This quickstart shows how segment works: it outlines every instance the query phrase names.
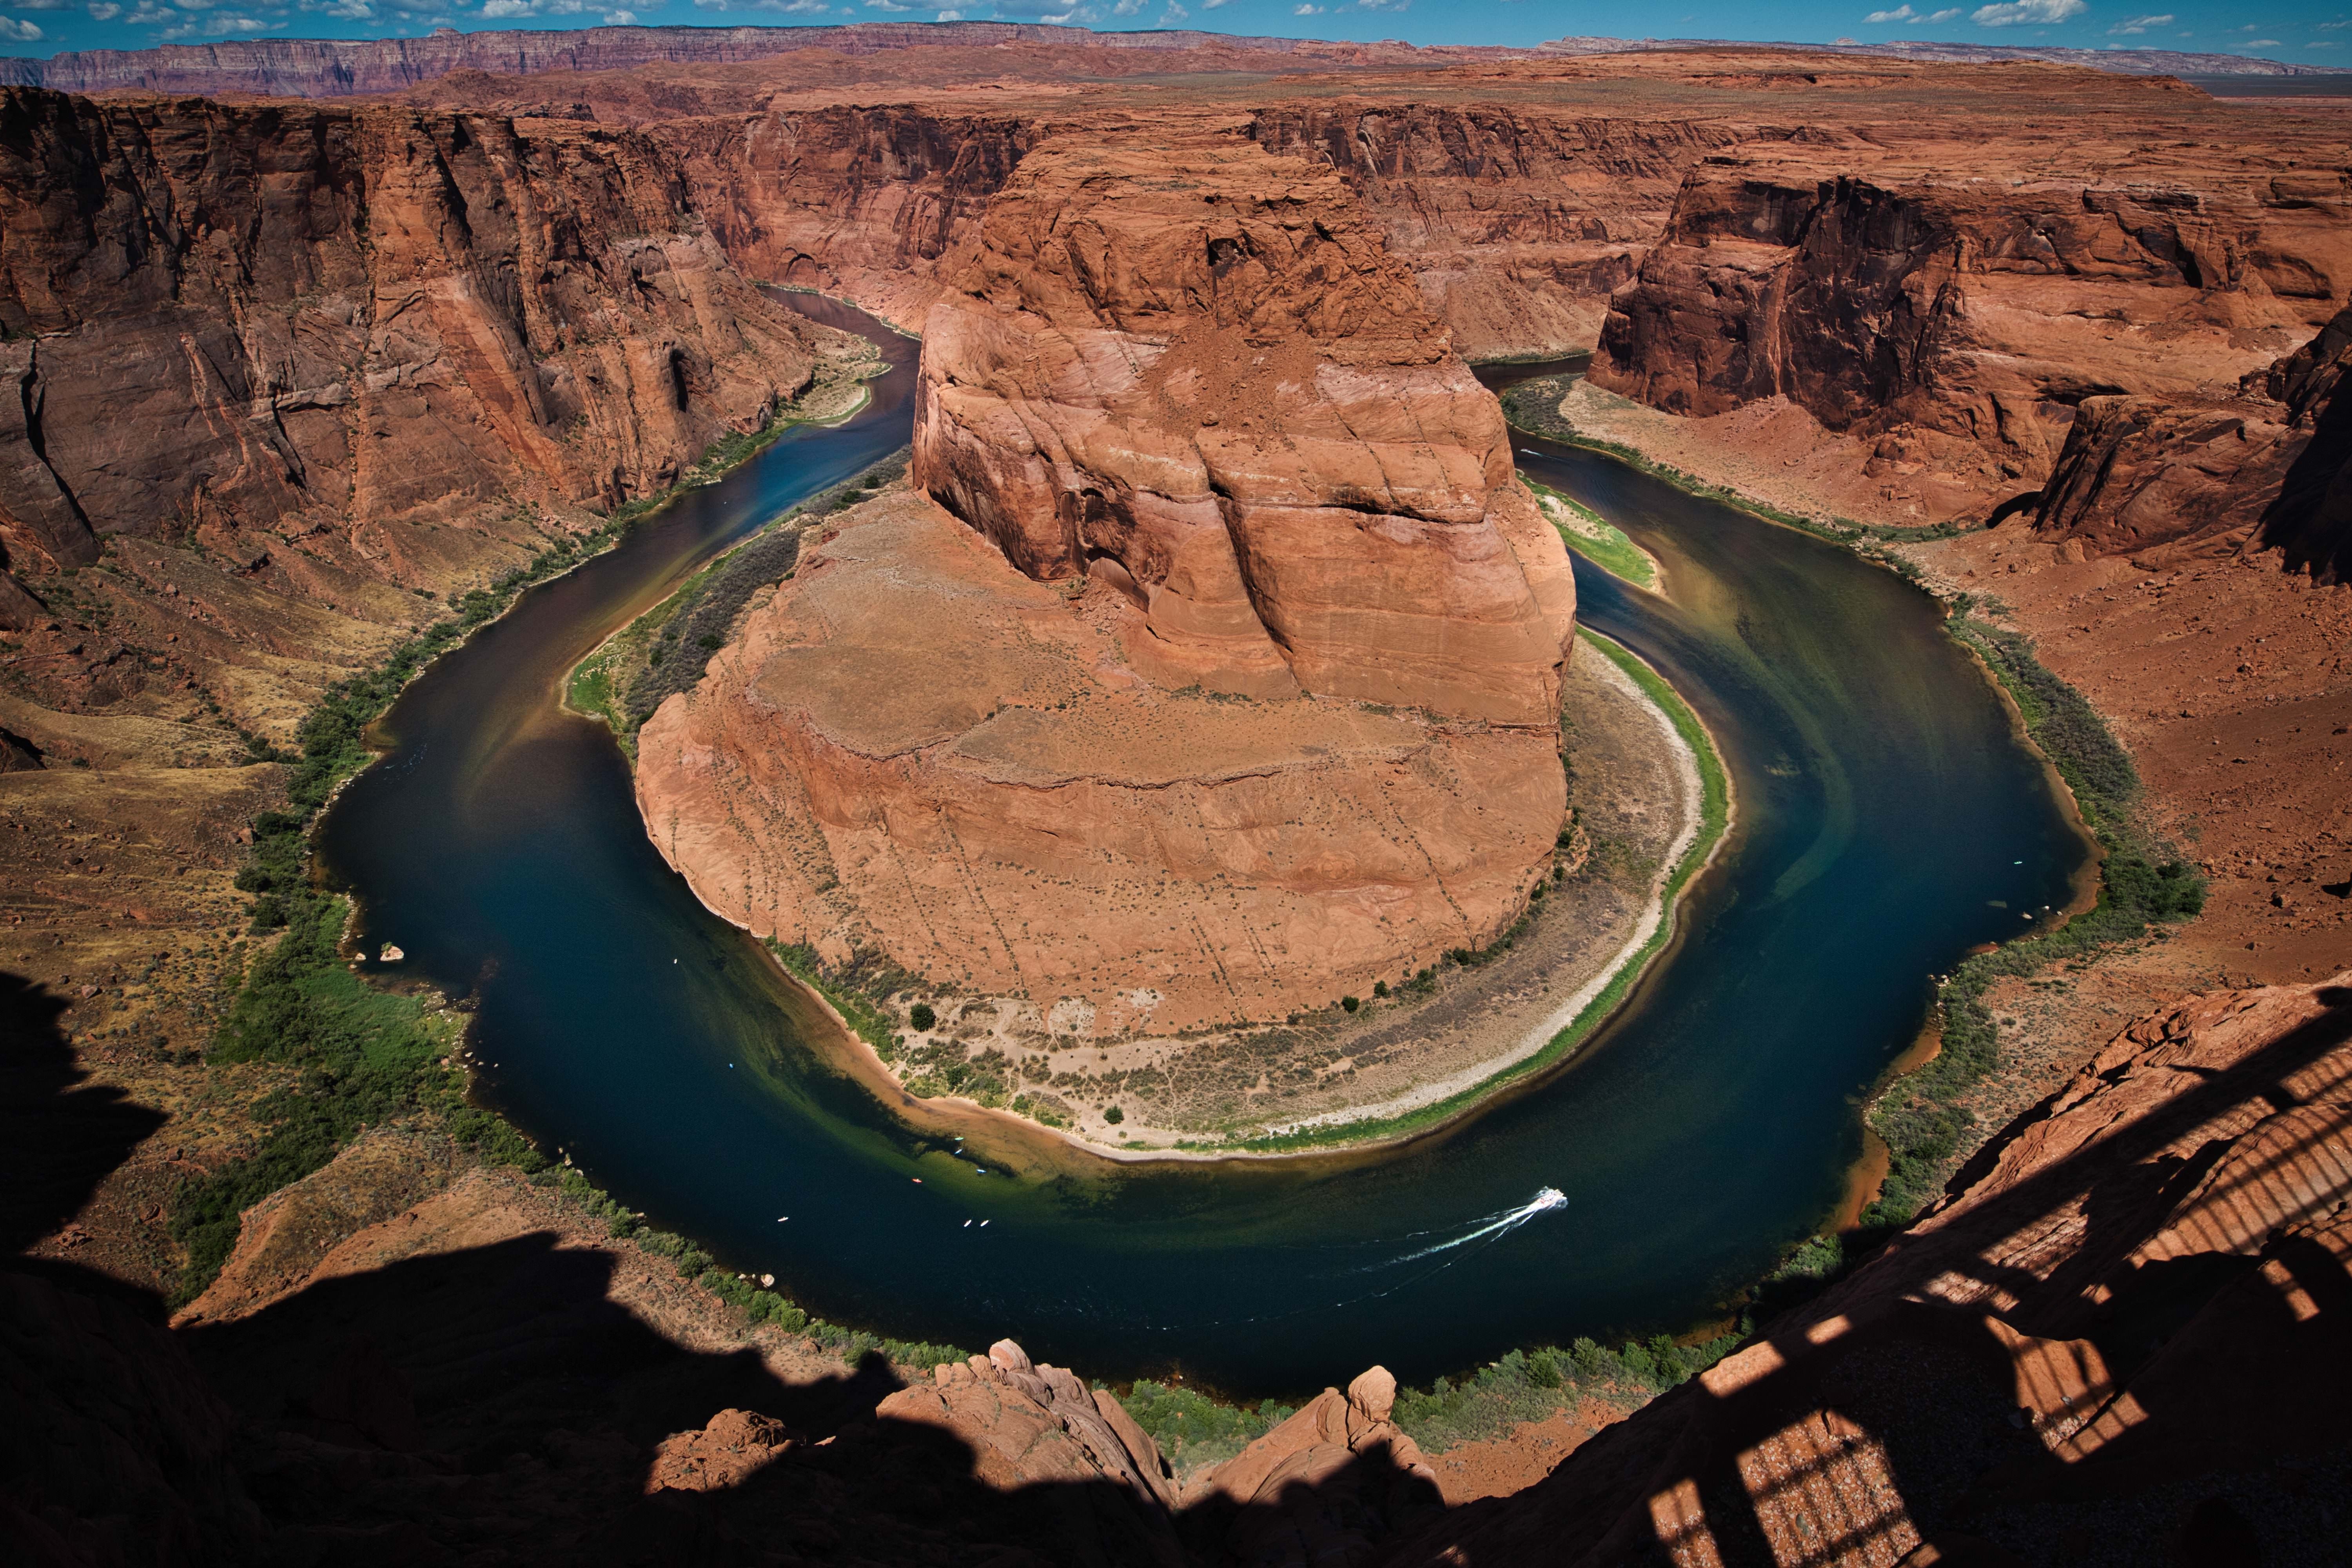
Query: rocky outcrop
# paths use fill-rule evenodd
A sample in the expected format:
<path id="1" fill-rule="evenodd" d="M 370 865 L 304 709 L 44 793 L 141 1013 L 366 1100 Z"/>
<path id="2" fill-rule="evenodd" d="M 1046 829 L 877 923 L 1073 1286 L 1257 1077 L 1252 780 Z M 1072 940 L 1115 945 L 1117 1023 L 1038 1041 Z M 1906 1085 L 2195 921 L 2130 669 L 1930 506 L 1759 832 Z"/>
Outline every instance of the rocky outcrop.
<path id="1" fill-rule="evenodd" d="M 1428 317 L 1408 272 L 1388 256 L 1331 173 L 1218 140 L 1193 143 L 1109 149 L 1059 143 L 1032 153 L 990 207 L 976 260 L 929 316 L 915 439 L 915 480 L 1042 582 L 1103 572 L 1143 613 L 1123 646 L 1129 660 L 1158 683 L 1276 698 L 1305 690 L 1513 723 L 1551 726 L 1574 605 L 1564 550 L 1517 482 L 1500 412 Z"/>
<path id="2" fill-rule="evenodd" d="M 830 961 L 875 948 L 906 971 L 985 994 L 1080 1009 L 1100 1035 L 1281 1018 L 1487 941 L 1516 916 L 1549 857 L 1565 805 L 1556 726 L 1574 595 L 1562 546 L 1514 481 L 1501 418 L 1329 174 L 1223 141 L 1110 153 L 1067 147 L 1033 151 L 990 209 L 979 255 L 928 330 L 913 477 L 931 493 L 889 496 L 830 522 L 694 692 L 667 701 L 640 732 L 638 793 L 655 841 L 711 907 L 764 934 L 813 944 Z"/>
<path id="3" fill-rule="evenodd" d="M 2352 281 L 2345 180 L 2324 170 L 2282 174 L 2263 160 L 2200 167 L 2171 162 L 2094 185 L 2042 174 L 1997 184 L 1980 178 L 1983 163 L 1950 162 L 1939 144 L 1882 172 L 1882 157 L 1773 151 L 1711 159 L 1689 172 L 1667 229 L 1632 286 L 1614 298 L 1591 376 L 1596 384 L 1670 412 L 1703 416 L 1779 397 L 1805 410 L 1826 429 L 1877 443 L 1872 463 L 1912 473 L 1927 465 L 1981 492 L 2030 487 L 2051 469 L 2077 407 L 2099 395 L 2179 396 L 2217 380 L 2234 381 L 2324 319 Z"/>
<path id="4" fill-rule="evenodd" d="M 877 1407 L 877 1417 L 950 1433 L 971 1450 L 975 1479 L 1000 1491 L 1107 1481 L 1118 1490 L 1121 1507 L 1098 1489 L 1092 1500 L 1094 1509 L 1118 1516 L 1105 1522 L 1104 1536 L 1124 1540 L 1138 1552 L 1130 1561 L 1173 1567 L 1184 1561 L 1172 1527 L 1177 1491 L 1173 1475 L 1154 1441 L 1138 1426 L 1108 1390 L 1094 1390 L 1066 1369 L 1033 1363 L 1017 1342 L 999 1340 L 985 1355 L 936 1366 L 930 1386 L 918 1384 L 892 1394 Z"/>
<path id="5" fill-rule="evenodd" d="M 2085 400 L 2039 503 L 2033 527 L 2042 537 L 2079 542 L 2090 553 L 2129 556 L 2149 566 L 2240 548 L 2281 549 L 2288 568 L 2342 582 L 2352 571 L 2352 401 L 2339 406 L 2336 396 L 2352 348 L 2352 310 L 2340 314 L 2306 345 L 2244 381 L 2237 396 L 2222 398 L 2103 397 Z"/>
<path id="6" fill-rule="evenodd" d="M 380 575 L 425 581 L 446 547 L 419 533 L 518 500 L 603 507 L 663 486 L 722 433 L 756 427 L 810 378 L 809 331 L 735 273 L 690 208 L 683 184 L 643 137 L 576 124 L 393 110 L 241 109 L 197 101 L 98 104 L 53 93 L 11 89 L 0 100 L 0 371 L 16 389 L 0 418 L 0 540 L 21 565 L 86 564 L 106 533 L 193 537 L 226 555 L 250 532 L 323 534 L 337 554 Z"/>
<path id="7" fill-rule="evenodd" d="M 2344 1308 L 2352 1282 L 2352 974 L 2322 984 L 2189 996 L 2120 1033 L 2062 1090 L 2006 1130 L 1960 1170 L 1946 1198 L 1853 1275 L 1713 1369 L 1584 1446 L 1546 1480 L 1517 1496 L 1457 1511 L 1381 1561 L 1616 1563 L 1662 1552 L 1678 1562 L 2041 1562 L 2085 1519 L 2106 1520 L 2121 1560 L 2245 1561 L 2320 1539 L 2327 1516 L 2297 1500 L 2311 1476 L 2341 1466 L 2352 1340 Z"/>

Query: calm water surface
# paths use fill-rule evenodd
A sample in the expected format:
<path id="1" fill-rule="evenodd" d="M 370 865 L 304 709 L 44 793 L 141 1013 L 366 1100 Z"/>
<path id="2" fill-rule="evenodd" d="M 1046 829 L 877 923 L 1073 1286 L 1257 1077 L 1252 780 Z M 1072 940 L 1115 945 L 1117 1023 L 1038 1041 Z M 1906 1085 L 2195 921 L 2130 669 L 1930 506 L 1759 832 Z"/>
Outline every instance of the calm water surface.
<path id="1" fill-rule="evenodd" d="M 1523 441 L 1528 471 L 1595 506 L 1666 563 L 1672 605 L 1577 565 L 1584 617 L 1660 667 L 1713 727 L 1735 777 L 1740 819 L 1732 845 L 1686 907 L 1685 938 L 1628 1010 L 1567 1068 L 1448 1135 L 1382 1157 L 1137 1171 L 1041 1157 L 1034 1139 L 966 1121 L 967 1144 L 903 1123 L 807 1044 L 820 1026 L 749 940 L 707 913 L 652 850 L 634 805 L 626 766 L 605 731 L 556 706 L 568 667 L 713 552 L 907 440 L 915 347 L 845 307 L 804 299 L 803 310 L 884 342 L 895 363 L 869 408 L 840 428 L 797 430 L 720 485 L 692 493 L 596 562 L 539 589 L 411 687 L 383 721 L 390 754 L 344 792 L 321 830 L 323 862 L 362 897 L 366 938 L 404 947 L 407 971 L 479 1001 L 475 1039 L 497 1104 L 659 1226 L 692 1235 L 825 1316 L 899 1335 L 979 1346 L 1011 1333 L 1035 1353 L 1109 1379 L 1172 1368 L 1245 1394 L 1291 1393 L 1344 1380 L 1375 1360 L 1418 1382 L 1528 1343 L 1685 1327 L 1826 1215 L 1861 1142 L 1854 1099 L 1916 1032 L 1929 975 L 1974 943 L 2021 929 L 2020 910 L 2063 902 L 2078 848 L 2032 761 L 1925 596 L 1832 546 L 1683 495 L 1607 458 Z M 1546 1186 L 1568 1202 L 1509 1223 Z"/>

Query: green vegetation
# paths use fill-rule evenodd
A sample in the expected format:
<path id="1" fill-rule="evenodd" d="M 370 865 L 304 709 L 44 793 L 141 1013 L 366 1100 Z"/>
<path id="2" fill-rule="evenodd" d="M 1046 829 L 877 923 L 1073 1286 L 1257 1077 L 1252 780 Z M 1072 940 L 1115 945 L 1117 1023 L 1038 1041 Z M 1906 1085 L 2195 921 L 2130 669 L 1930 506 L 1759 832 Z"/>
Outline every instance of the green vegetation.
<path id="1" fill-rule="evenodd" d="M 1542 1420 L 1559 1409 L 1573 1410 L 1587 1396 L 1622 1405 L 1638 1405 L 1706 1370 L 1736 1349 L 1750 1330 L 1745 1320 L 1730 1330 L 1694 1344 L 1681 1344 L 1663 1334 L 1645 1342 L 1627 1342 L 1612 1352 L 1589 1338 L 1578 1338 L 1565 1350 L 1549 1347 L 1511 1353 L 1458 1380 L 1440 1378 L 1426 1389 L 1400 1389 L 1392 1419 L 1416 1442 L 1430 1451 L 1503 1436 L 1522 1423 Z"/>
<path id="2" fill-rule="evenodd" d="M 625 1208 L 573 1168 L 545 1169 L 532 1178 L 536 1184 L 555 1187 L 577 1208 L 606 1223 L 608 1235 L 674 1261 L 681 1279 L 698 1283 L 740 1313 L 747 1325 L 772 1323 L 788 1333 L 803 1334 L 852 1364 L 877 1352 L 902 1369 L 920 1373 L 939 1364 L 963 1362 L 969 1353 L 958 1347 L 924 1342 L 908 1342 L 841 1327 L 814 1317 L 775 1291 L 716 1266 L 709 1255 L 678 1235 L 646 1228 L 642 1216 Z"/>
<path id="3" fill-rule="evenodd" d="M 1251 1407 L 1224 1405 L 1195 1390 L 1139 1380 L 1121 1402 L 1128 1413 L 1157 1444 L 1181 1477 L 1229 1459 L 1296 1413 L 1294 1407 L 1267 1402 Z"/>
<path id="4" fill-rule="evenodd" d="M 1679 897 L 1712 853 L 1730 822 L 1729 778 L 1702 722 L 1667 682 L 1630 650 L 1588 627 L 1578 627 L 1579 636 L 1625 672 L 1666 714 L 1694 754 L 1701 780 L 1701 825 L 1693 845 L 1669 876 L 1663 889 L 1665 914 L 1649 941 L 1621 967 L 1597 997 L 1539 1051 L 1466 1089 L 1426 1107 L 1396 1116 L 1309 1127 L 1223 1143 L 1181 1143 L 1178 1147 L 1215 1152 L 1286 1152 L 1336 1143 L 1355 1143 L 1395 1138 L 1431 1128 L 1489 1097 L 1497 1089 L 1550 1067 L 1572 1052 L 1615 1011 L 1674 935 Z M 1509 942 L 1517 924 L 1494 945 L 1483 951 L 1455 950 L 1445 962 L 1466 967 L 1486 960 Z M 1405 989 L 1426 989 L 1430 978 L 1426 970 Z"/>
<path id="5" fill-rule="evenodd" d="M 905 1041 L 874 999 L 874 984 L 865 977 L 864 966 L 854 964 L 843 971 L 828 971 L 814 947 L 806 943 L 787 944 L 770 939 L 766 945 L 784 968 L 824 998 L 876 1052 L 885 1062 L 892 1061 Z M 894 977 L 904 973 L 884 967 Z"/>
<path id="6" fill-rule="evenodd" d="M 1932 1061 L 1882 1087 L 1867 1113 L 1871 1125 L 1890 1147 L 1890 1168 L 1879 1197 L 1862 1215 L 1865 1230 L 1885 1233 L 1901 1227 L 1937 1195 L 1953 1166 L 1976 1140 L 1974 1119 L 1959 1100 L 1997 1066 L 2000 1037 L 1985 994 L 2002 977 L 2025 978 L 2056 963 L 2084 960 L 2114 944 L 2145 937 L 2150 929 L 2201 911 L 2207 879 L 2139 823 L 2142 784 L 2129 757 L 2089 702 L 2040 662 L 2024 637 L 1969 617 L 1963 602 L 1948 623 L 1951 635 L 1978 656 L 2016 702 L 2030 736 L 2063 779 L 2103 852 L 2096 905 L 2053 929 L 2041 931 L 1963 960 L 1939 985 L 1937 1005 L 1941 1047 Z"/>
<path id="7" fill-rule="evenodd" d="M 1612 574 L 1645 590 L 1655 591 L 1659 575 L 1656 560 L 1622 531 L 1581 503 L 1522 474 L 1521 482 L 1533 493 L 1568 547 Z"/>
<path id="8" fill-rule="evenodd" d="M 181 1181 L 167 1203 L 167 1226 L 189 1259 L 172 1292 L 174 1305 L 192 1300 L 211 1284 L 236 1244 L 241 1210 L 324 1166 L 367 1126 L 412 1118 L 439 1126 L 487 1158 L 533 1170 L 546 1162 L 520 1132 L 491 1112 L 466 1104 L 462 1072 L 443 1065 L 463 1033 L 457 1022 L 417 997 L 377 992 L 351 971 L 338 951 L 349 904 L 312 885 L 308 829 L 340 784 L 373 759 L 366 731 L 426 664 L 505 610 L 521 592 L 599 553 L 677 492 L 672 490 L 618 507 L 595 529 L 558 541 L 522 564 L 451 599 L 450 615 L 394 647 L 377 667 L 331 685 L 297 729 L 299 751 L 289 753 L 247 736 L 254 759 L 287 764 L 288 809 L 263 813 L 252 822 L 253 844 L 235 885 L 253 898 L 249 911 L 254 931 L 281 933 L 251 964 L 206 1057 L 218 1063 L 274 1063 L 293 1069 L 293 1082 L 258 1102 L 263 1127 L 254 1152 L 207 1175 Z M 787 417 L 755 437 L 729 437 L 715 444 L 691 475 L 709 475 L 759 448 L 793 421 Z"/>
<path id="9" fill-rule="evenodd" d="M 933 1027 L 937 1021 L 936 1012 L 929 1003 L 918 1002 L 911 1006 L 909 1013 L 909 1023 L 911 1027 L 919 1031 L 928 1031 Z"/>

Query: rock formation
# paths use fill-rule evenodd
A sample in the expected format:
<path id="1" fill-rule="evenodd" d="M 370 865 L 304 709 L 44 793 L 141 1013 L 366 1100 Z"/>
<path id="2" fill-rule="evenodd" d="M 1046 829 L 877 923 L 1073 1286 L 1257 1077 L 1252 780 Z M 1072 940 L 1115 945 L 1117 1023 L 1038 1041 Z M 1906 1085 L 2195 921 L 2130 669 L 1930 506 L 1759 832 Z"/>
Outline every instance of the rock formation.
<path id="1" fill-rule="evenodd" d="M 50 92 L 9 89 L 0 101 L 0 371 L 21 391 L 0 417 L 0 544 L 37 566 L 89 563 L 103 533 L 189 537 L 233 557 L 257 534 L 314 535 L 343 561 L 401 581 L 438 578 L 450 545 L 432 533 L 510 498 L 605 506 L 664 486 L 720 434 L 757 428 L 811 376 L 807 326 L 736 274 L 692 213 L 677 174 L 641 136 L 579 124 L 393 110 L 238 109 L 198 101 L 99 104 Z"/>
<path id="2" fill-rule="evenodd" d="M 981 256 L 930 321 L 915 446 L 919 494 L 885 498 L 829 525 L 696 692 L 667 702 L 640 733 L 639 794 L 656 844 L 729 918 L 839 958 L 866 946 L 938 981 L 1049 1005 L 1068 997 L 1104 1032 L 1278 1017 L 1486 941 L 1514 916 L 1550 850 L 1564 807 L 1556 717 L 1574 596 L 1563 549 L 1514 481 L 1501 419 L 1329 174 L 1230 142 L 1143 150 L 1039 149 L 991 208 Z"/>
<path id="3" fill-rule="evenodd" d="M 2236 548 L 2280 548 L 2289 567 L 2339 583 L 2352 573 L 2352 401 L 2339 406 L 2336 396 L 2352 348 L 2352 310 L 2338 315 L 2306 345 L 2244 380 L 2237 396 L 2223 398 L 2098 397 L 2084 401 L 2037 508 L 2035 531 L 2104 554 L 2127 554 L 2149 566 Z"/>
<path id="4" fill-rule="evenodd" d="M 1518 724 L 1551 725 L 1574 600 L 1563 547 L 1516 482 L 1501 416 L 1428 316 L 1406 270 L 1388 258 L 1335 177 L 1311 166 L 1209 143 L 1106 151 L 1066 144 L 1034 153 L 991 205 L 979 258 L 929 317 L 915 443 L 916 482 L 995 542 L 1020 571 L 1045 582 L 1103 570 L 1143 611 L 1125 651 L 1152 679 L 1272 698 L 1307 690 Z"/>
<path id="5" fill-rule="evenodd" d="M 1943 510 L 1965 509 L 1967 490 L 2032 489 L 2053 465 L 2075 410 L 2088 398 L 2118 394 L 2178 396 L 2216 379 L 2234 380 L 2317 324 L 2352 282 L 2352 234 L 2342 222 L 2347 189 L 2337 173 L 2279 173 L 2263 159 L 2149 167 L 2130 179 L 2089 184 L 2042 164 L 1997 185 L 1940 146 L 1916 150 L 1920 163 L 1880 169 L 1878 156 L 1773 149 L 1710 160 L 1688 173 L 1666 233 L 1643 261 L 1637 281 L 1612 300 L 1591 374 L 1594 384 L 1670 412 L 1704 416 L 1780 397 L 1872 448 L 1874 467 L 1944 469 Z"/>

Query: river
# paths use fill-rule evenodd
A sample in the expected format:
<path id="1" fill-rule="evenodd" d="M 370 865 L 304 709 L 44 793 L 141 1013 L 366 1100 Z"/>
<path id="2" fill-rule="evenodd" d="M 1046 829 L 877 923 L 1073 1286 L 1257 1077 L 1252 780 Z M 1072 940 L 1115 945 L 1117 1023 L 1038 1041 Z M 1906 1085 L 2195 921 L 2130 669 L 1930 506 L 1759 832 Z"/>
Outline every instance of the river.
<path id="1" fill-rule="evenodd" d="M 1609 458 L 1523 439 L 1523 467 L 1601 511 L 1665 563 L 1671 604 L 1576 563 L 1584 619 L 1653 661 L 1708 721 L 1735 781 L 1739 817 L 1731 843 L 1686 904 L 1683 936 L 1623 1012 L 1570 1064 L 1444 1135 L 1381 1154 L 1162 1169 L 1043 1159 L 1030 1133 L 972 1129 L 963 1148 L 903 1122 L 811 1046 L 825 1026 L 750 939 L 708 914 L 652 849 L 635 807 L 625 760 L 603 727 L 561 710 L 558 687 L 572 664 L 717 551 L 906 441 L 916 346 L 840 304 L 803 298 L 809 314 L 874 336 L 893 360 L 869 406 L 840 427 L 796 429 L 716 486 L 688 493 L 604 555 L 539 588 L 412 684 L 381 722 L 384 758 L 344 790 L 320 829 L 322 867 L 361 898 L 365 939 L 405 948 L 404 971 L 475 1002 L 485 1097 L 619 1197 L 834 1321 L 974 1348 L 1011 1334 L 1035 1354 L 1109 1380 L 1171 1370 L 1246 1396 L 1307 1392 L 1380 1362 L 1416 1383 L 1526 1345 L 1680 1329 L 1704 1317 L 1833 1209 L 1861 1143 L 1856 1099 L 1916 1033 L 1931 975 L 1975 943 L 2023 930 L 2021 912 L 2064 903 L 2081 848 L 2033 760 L 1926 595 L 1835 546 L 1688 496 Z M 1547 1186 L 1566 1203 L 1526 1212 Z"/>

